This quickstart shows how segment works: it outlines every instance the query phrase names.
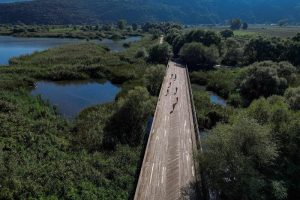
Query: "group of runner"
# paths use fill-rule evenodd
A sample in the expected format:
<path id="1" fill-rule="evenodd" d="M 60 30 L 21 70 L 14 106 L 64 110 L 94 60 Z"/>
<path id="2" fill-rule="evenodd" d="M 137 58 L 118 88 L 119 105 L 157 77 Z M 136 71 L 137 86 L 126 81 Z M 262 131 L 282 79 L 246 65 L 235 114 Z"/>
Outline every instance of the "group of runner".
<path id="1" fill-rule="evenodd" d="M 172 107 L 172 111 L 170 113 L 172 114 L 173 113 L 176 106 L 179 100 L 178 96 L 177 98 L 176 96 L 176 102 L 174 103 Z M 171 78 L 170 79 L 174 81 L 176 81 L 177 77 L 177 75 L 175 74 L 171 74 Z M 169 95 L 169 91 L 172 84 L 172 81 L 170 81 L 167 91 L 166 97 L 167 96 Z M 174 95 L 177 95 L 178 90 L 178 86 L 177 88 L 176 86 Z"/>

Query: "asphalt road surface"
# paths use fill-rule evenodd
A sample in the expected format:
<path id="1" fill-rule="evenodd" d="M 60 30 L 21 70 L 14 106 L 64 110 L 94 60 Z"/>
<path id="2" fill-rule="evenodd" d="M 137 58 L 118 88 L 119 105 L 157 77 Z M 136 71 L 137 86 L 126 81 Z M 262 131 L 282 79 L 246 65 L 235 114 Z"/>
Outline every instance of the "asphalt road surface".
<path id="1" fill-rule="evenodd" d="M 195 169 L 194 165 L 193 154 L 196 143 L 191 104 L 186 73 L 186 69 L 178 64 L 173 62 L 169 62 L 167 71 L 165 76 L 156 110 L 155 118 L 152 127 L 148 142 L 138 183 L 134 200 L 166 200 L 189 199 L 195 199 L 195 194 L 193 184 L 195 181 Z"/>

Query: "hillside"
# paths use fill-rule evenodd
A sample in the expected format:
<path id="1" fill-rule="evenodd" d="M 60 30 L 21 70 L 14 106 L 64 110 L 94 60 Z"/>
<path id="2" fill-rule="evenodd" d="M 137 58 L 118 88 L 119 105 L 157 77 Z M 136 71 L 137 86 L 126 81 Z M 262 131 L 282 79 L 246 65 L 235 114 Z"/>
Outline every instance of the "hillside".
<path id="1" fill-rule="evenodd" d="M 34 0 L 34 1 L 5 4 L 0 4 L 0 23 L 13 23 L 22 22 L 28 24 L 36 23 L 39 24 L 75 24 L 88 23 L 111 22 L 121 18 L 126 19 L 130 22 L 161 21 L 174 21 L 189 24 L 199 24 L 204 23 L 208 24 L 217 23 L 223 23 L 227 20 L 235 17 L 239 17 L 251 23 L 274 23 L 282 19 L 287 19 L 293 23 L 300 23 L 300 4 L 295 0 L 242 0 L 238 1 L 232 0 L 187 0 L 183 1 L 179 0 L 90 0 Z"/>

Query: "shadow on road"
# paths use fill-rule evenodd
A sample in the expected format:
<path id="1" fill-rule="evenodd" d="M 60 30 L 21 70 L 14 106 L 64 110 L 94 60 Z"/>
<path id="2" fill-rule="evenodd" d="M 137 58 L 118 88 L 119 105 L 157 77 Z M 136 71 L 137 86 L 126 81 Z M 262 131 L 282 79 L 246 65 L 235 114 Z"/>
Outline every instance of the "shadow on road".
<path id="1" fill-rule="evenodd" d="M 196 183 L 191 183 L 186 186 L 182 188 L 181 189 L 180 200 L 193 200 L 200 199 L 197 197 L 199 197 L 197 193 L 197 189 L 196 191 L 197 186 Z"/>

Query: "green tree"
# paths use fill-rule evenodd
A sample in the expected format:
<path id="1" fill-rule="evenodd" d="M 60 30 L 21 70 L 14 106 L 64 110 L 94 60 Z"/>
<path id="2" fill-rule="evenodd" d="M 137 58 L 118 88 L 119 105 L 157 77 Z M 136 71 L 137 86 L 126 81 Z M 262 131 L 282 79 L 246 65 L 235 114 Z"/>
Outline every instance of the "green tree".
<path id="1" fill-rule="evenodd" d="M 104 147 L 110 149 L 114 149 L 118 143 L 127 144 L 131 146 L 135 146 L 140 145 L 143 139 L 145 134 L 146 124 L 149 117 L 153 108 L 153 101 L 146 88 L 141 87 L 137 87 L 133 90 L 129 91 L 126 97 L 118 100 L 116 112 L 112 116 L 107 124 L 105 128 L 104 141 Z"/>
<path id="2" fill-rule="evenodd" d="M 149 62 L 162 64 L 166 64 L 168 61 L 172 56 L 173 55 L 171 46 L 169 44 L 165 43 L 161 44 L 156 44 L 150 47 L 149 52 Z"/>
<path id="3" fill-rule="evenodd" d="M 272 139 L 271 130 L 266 126 L 260 125 L 254 120 L 240 116 L 232 125 L 218 125 L 215 129 L 211 131 L 207 138 L 203 140 L 204 151 L 200 155 L 199 166 L 200 164 L 200 171 L 206 174 L 206 181 L 209 188 L 217 194 L 217 199 L 230 199 L 232 200 L 247 199 L 251 200 L 264 199 L 268 198 L 268 193 L 264 189 L 271 185 L 264 177 L 264 170 L 271 166 L 277 157 L 278 156 L 276 144 Z"/>
<path id="4" fill-rule="evenodd" d="M 296 33 L 298 34 L 292 38 L 293 41 L 300 42 L 300 33 Z"/>
<path id="5" fill-rule="evenodd" d="M 138 24 L 137 23 L 133 23 L 132 25 L 133 31 L 136 31 L 138 28 Z"/>
<path id="6" fill-rule="evenodd" d="M 241 28 L 242 24 L 241 20 L 237 18 L 238 19 L 232 19 L 230 22 L 230 28 L 233 30 L 239 30 Z"/>
<path id="7" fill-rule="evenodd" d="M 291 109 L 296 110 L 300 110 L 300 87 L 296 88 L 289 88 L 285 93 L 285 95 L 284 95 L 287 101 L 291 108 Z"/>
<path id="8" fill-rule="evenodd" d="M 214 46 L 207 47 L 200 43 L 194 42 L 192 43 L 186 43 L 181 49 L 179 54 L 182 59 L 191 67 L 197 69 L 206 69 L 210 68 L 216 64 L 217 62 L 218 64 L 219 54 L 218 49 Z"/>
<path id="9" fill-rule="evenodd" d="M 219 46 L 221 43 L 221 38 L 216 32 L 212 31 L 206 31 L 199 29 L 195 29 L 197 30 L 192 30 L 188 32 L 185 36 L 185 43 L 198 42 L 199 42 L 206 46 L 210 46 L 212 45 Z"/>
<path id="10" fill-rule="evenodd" d="M 286 62 L 276 63 L 269 61 L 265 61 L 267 62 L 262 62 L 253 64 L 249 69 L 246 75 L 241 82 L 239 86 L 241 94 L 245 99 L 250 101 L 261 96 L 268 97 L 275 94 L 282 95 L 288 87 L 288 85 L 292 80 L 295 74 L 294 74 L 296 69 L 290 64 Z"/>
<path id="11" fill-rule="evenodd" d="M 222 61 L 222 64 L 230 66 L 234 66 L 241 65 L 244 61 L 244 56 L 243 58 L 244 52 L 244 51 L 239 42 L 236 40 L 232 38 L 228 38 L 225 42 L 225 50 Z"/>
<path id="12" fill-rule="evenodd" d="M 248 28 L 248 23 L 246 22 L 245 21 L 242 25 L 242 29 L 245 30 L 249 29 Z"/>
<path id="13" fill-rule="evenodd" d="M 118 24 L 118 28 L 121 30 L 124 30 L 126 28 L 127 22 L 126 20 L 122 19 L 123 20 L 119 20 L 117 26 Z"/>
<path id="14" fill-rule="evenodd" d="M 147 69 L 145 74 L 144 77 L 147 88 L 150 94 L 154 96 L 158 96 L 160 91 L 163 80 L 165 75 L 165 70 L 166 72 L 165 66 L 161 65 L 157 65 L 159 66 L 152 66 L 148 68 Z"/>
<path id="15" fill-rule="evenodd" d="M 142 49 L 138 50 L 135 56 L 137 58 L 147 58 L 148 57 L 148 53 L 145 48 L 140 48 Z"/>
<path id="16" fill-rule="evenodd" d="M 223 38 L 227 38 L 226 39 L 234 36 L 234 32 L 231 30 L 224 30 L 220 32 L 220 33 Z"/>
<path id="17" fill-rule="evenodd" d="M 247 59 L 249 64 L 253 63 L 253 62 L 269 60 L 275 61 L 279 61 L 284 60 L 284 54 L 286 51 L 286 45 L 280 39 L 276 39 L 276 38 L 271 39 L 260 37 L 259 38 L 251 39 L 247 45 L 245 47 L 245 56 Z"/>
<path id="18" fill-rule="evenodd" d="M 297 66 L 300 66 L 300 40 L 299 42 L 294 40 L 295 41 L 290 42 L 289 46 L 288 44 L 288 49 L 286 53 L 287 59 L 289 61 L 293 64 Z"/>

